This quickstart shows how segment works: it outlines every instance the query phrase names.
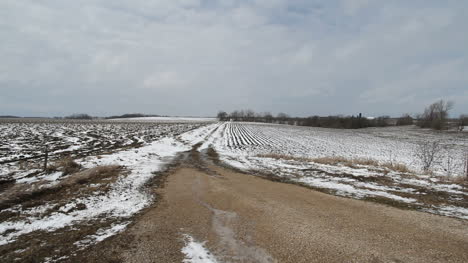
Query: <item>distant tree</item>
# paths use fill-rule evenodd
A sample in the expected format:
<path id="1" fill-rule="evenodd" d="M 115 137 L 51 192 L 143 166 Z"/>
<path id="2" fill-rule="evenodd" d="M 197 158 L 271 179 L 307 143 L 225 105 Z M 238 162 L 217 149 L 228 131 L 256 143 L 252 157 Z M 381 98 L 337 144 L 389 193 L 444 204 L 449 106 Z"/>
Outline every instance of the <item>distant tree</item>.
<path id="1" fill-rule="evenodd" d="M 85 120 L 89 120 L 93 118 L 93 117 L 87 114 L 79 113 L 81 114 L 73 114 L 64 118 L 68 119 Z"/>
<path id="2" fill-rule="evenodd" d="M 249 109 L 245 111 L 245 120 L 247 121 L 251 121 L 252 123 L 255 119 L 255 112 L 252 110 Z"/>
<path id="3" fill-rule="evenodd" d="M 390 116 L 381 116 L 376 118 L 375 117 L 374 122 L 372 126 L 379 127 L 384 127 L 388 126 L 388 121 L 389 123 Z"/>
<path id="4" fill-rule="evenodd" d="M 240 116 L 239 111 L 235 110 L 236 111 L 231 112 L 229 116 L 232 120 L 236 121 L 240 121 L 240 117 L 238 116 Z"/>
<path id="5" fill-rule="evenodd" d="M 429 128 L 437 130 L 441 130 L 447 128 L 448 113 L 453 107 L 453 102 L 449 101 L 440 100 L 428 106 L 425 110 L 423 114 L 419 116 L 418 126 L 425 128 Z"/>
<path id="6" fill-rule="evenodd" d="M 458 122 L 459 129 L 461 132 L 464 128 L 464 127 L 468 126 L 468 115 L 461 115 L 459 119 L 459 124 Z"/>
<path id="7" fill-rule="evenodd" d="M 278 113 L 277 118 L 278 122 L 281 124 L 285 124 L 287 120 L 289 117 L 290 116 L 284 113 Z"/>
<path id="8" fill-rule="evenodd" d="M 265 112 L 263 115 L 266 123 L 271 123 L 273 120 L 273 115 L 269 112 Z"/>
<path id="9" fill-rule="evenodd" d="M 413 119 L 409 114 L 405 114 L 403 115 L 399 118 L 397 120 L 396 124 L 397 126 L 412 125 L 413 123 Z"/>
<path id="10" fill-rule="evenodd" d="M 221 121 L 226 121 L 228 116 L 228 114 L 224 111 L 219 111 L 217 115 L 217 118 Z"/>

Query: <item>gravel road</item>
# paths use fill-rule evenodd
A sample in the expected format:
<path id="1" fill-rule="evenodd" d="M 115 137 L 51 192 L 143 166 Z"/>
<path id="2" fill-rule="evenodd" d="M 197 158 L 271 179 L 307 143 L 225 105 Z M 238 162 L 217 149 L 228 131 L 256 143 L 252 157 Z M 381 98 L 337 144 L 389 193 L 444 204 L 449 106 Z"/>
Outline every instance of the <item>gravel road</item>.
<path id="1" fill-rule="evenodd" d="M 186 233 L 201 242 L 206 241 L 205 246 L 220 262 L 468 262 L 468 222 L 461 220 L 391 207 L 374 203 L 338 197 L 318 192 L 299 186 L 269 181 L 265 179 L 232 171 L 218 166 L 210 165 L 204 169 L 188 166 L 182 166 L 176 169 L 168 176 L 164 186 L 156 189 L 159 201 L 136 219 L 134 224 L 125 232 L 98 245 L 87 252 L 86 258 L 90 261 L 107 259 L 111 261 L 130 262 L 182 262 L 185 256 L 180 252 L 184 244 L 183 237 Z"/>

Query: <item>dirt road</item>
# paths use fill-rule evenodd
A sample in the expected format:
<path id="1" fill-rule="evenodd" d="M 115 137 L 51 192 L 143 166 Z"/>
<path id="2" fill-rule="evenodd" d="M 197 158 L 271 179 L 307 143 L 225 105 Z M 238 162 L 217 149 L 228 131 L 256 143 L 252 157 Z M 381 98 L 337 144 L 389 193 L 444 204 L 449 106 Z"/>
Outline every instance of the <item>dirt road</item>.
<path id="1" fill-rule="evenodd" d="M 165 186 L 156 190 L 160 201 L 136 219 L 135 223 L 125 232 L 100 244 L 86 253 L 86 260 L 102 262 L 106 258 L 110 261 L 137 262 L 182 262 L 184 256 L 180 251 L 184 245 L 183 234 L 189 234 L 199 241 L 206 241 L 205 245 L 220 262 L 468 262 L 468 222 L 424 213 L 400 209 L 378 204 L 332 196 L 294 185 L 274 182 L 211 165 L 202 169 L 184 166 L 178 168 L 168 176 Z"/>

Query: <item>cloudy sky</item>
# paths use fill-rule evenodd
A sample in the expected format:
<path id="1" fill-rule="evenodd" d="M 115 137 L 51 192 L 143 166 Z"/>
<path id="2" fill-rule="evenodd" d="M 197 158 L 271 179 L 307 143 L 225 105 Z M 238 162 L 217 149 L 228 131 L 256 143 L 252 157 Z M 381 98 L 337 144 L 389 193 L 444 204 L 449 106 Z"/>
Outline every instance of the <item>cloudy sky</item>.
<path id="1" fill-rule="evenodd" d="M 228 111 L 243 108 L 258 111 L 284 112 L 297 116 L 363 113 L 370 116 L 421 112 L 425 105 L 439 99 L 454 100 L 453 116 L 468 112 L 468 0 L 274 0 L 0 0 L 0 115 L 51 116 L 82 112 L 100 116 L 133 112 L 174 115 L 211 116 L 221 109 Z"/>

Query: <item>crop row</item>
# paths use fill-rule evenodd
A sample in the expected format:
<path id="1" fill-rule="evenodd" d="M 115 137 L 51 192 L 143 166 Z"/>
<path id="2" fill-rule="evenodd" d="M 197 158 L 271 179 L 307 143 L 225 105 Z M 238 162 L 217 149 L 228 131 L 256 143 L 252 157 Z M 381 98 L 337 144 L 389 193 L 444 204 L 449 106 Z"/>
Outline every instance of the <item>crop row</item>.
<path id="1" fill-rule="evenodd" d="M 106 150 L 140 144 L 153 141 L 165 136 L 174 136 L 186 131 L 196 128 L 203 124 L 193 123 L 174 123 L 170 124 L 156 123 L 135 123 L 85 122 L 16 122 L 0 123 L 0 162 L 8 161 L 25 158 L 42 154 L 46 146 L 50 154 L 69 154 L 79 152 L 83 152 L 101 150 Z"/>

